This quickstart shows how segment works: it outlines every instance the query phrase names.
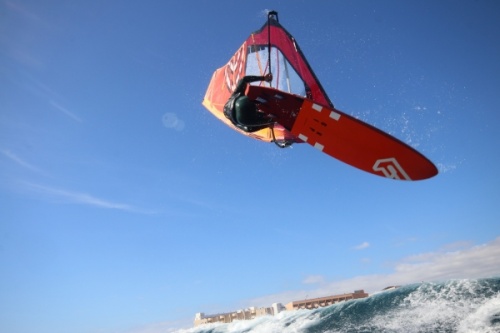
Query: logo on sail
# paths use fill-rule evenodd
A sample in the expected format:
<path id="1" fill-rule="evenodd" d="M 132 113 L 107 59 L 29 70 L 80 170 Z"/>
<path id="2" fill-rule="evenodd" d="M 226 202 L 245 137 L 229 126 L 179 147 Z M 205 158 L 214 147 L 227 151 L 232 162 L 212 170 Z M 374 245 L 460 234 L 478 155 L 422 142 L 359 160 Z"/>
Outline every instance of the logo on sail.
<path id="1" fill-rule="evenodd" d="M 238 82 L 244 75 L 244 71 L 246 54 L 245 52 L 246 48 L 246 42 L 240 48 L 233 56 L 225 67 L 225 80 L 227 88 L 232 92 L 235 89 Z"/>

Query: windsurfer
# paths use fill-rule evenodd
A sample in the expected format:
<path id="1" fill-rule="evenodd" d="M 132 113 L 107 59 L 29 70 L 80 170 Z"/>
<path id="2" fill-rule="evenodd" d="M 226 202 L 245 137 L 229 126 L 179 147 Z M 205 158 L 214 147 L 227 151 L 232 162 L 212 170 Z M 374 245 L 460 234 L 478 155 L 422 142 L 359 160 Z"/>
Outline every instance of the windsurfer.
<path id="1" fill-rule="evenodd" d="M 273 117 L 264 113 L 259 111 L 256 104 L 245 95 L 245 91 L 248 83 L 260 81 L 272 82 L 272 74 L 267 74 L 264 76 L 246 76 L 240 79 L 235 89 L 224 106 L 224 114 L 235 126 L 246 132 L 254 132 L 271 126 L 274 122 Z"/>

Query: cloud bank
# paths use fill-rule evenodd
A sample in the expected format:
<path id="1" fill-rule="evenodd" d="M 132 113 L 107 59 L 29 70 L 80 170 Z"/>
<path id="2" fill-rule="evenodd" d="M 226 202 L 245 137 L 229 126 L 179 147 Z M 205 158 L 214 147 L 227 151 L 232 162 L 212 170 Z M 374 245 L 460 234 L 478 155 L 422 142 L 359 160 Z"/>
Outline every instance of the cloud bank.
<path id="1" fill-rule="evenodd" d="M 392 266 L 392 273 L 357 276 L 342 280 L 328 281 L 314 275 L 316 281 L 323 281 L 320 288 L 308 291 L 302 290 L 288 291 L 252 299 L 245 301 L 248 306 L 268 306 L 275 302 L 287 303 L 291 301 L 301 299 L 307 296 L 311 298 L 343 293 L 348 293 L 358 289 L 363 289 L 367 292 L 372 293 L 393 285 L 403 285 L 428 281 L 439 281 L 451 279 L 468 279 L 500 276 L 500 236 L 487 244 L 473 246 L 469 245 L 462 246 L 461 250 L 447 251 L 439 251 L 420 254 L 404 258 Z"/>

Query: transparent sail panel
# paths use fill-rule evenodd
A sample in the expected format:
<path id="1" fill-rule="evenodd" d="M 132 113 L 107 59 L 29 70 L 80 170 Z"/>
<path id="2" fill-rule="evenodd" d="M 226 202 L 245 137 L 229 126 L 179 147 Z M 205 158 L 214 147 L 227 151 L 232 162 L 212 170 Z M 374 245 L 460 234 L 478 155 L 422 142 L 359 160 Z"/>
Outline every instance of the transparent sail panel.
<path id="1" fill-rule="evenodd" d="M 270 86 L 279 90 L 306 97 L 306 92 L 305 85 L 303 81 L 281 52 L 277 48 L 273 47 L 271 49 L 271 69 L 273 76 L 273 80 L 270 84 Z M 269 66 L 269 56 L 267 46 L 252 45 L 248 47 L 246 67 L 246 75 L 263 75 L 268 72 Z M 268 83 L 256 82 L 253 85 L 268 85 Z"/>

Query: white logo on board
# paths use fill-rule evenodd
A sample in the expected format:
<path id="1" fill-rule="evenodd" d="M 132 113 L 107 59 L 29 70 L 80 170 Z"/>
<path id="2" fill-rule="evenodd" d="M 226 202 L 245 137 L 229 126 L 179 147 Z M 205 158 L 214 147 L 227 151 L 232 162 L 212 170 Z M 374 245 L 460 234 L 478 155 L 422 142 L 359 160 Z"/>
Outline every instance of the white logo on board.
<path id="1" fill-rule="evenodd" d="M 381 159 L 377 160 L 373 166 L 373 170 L 377 172 L 382 172 L 385 177 L 393 179 L 399 179 L 412 180 L 400 165 L 395 158 L 387 158 L 385 159 Z"/>

